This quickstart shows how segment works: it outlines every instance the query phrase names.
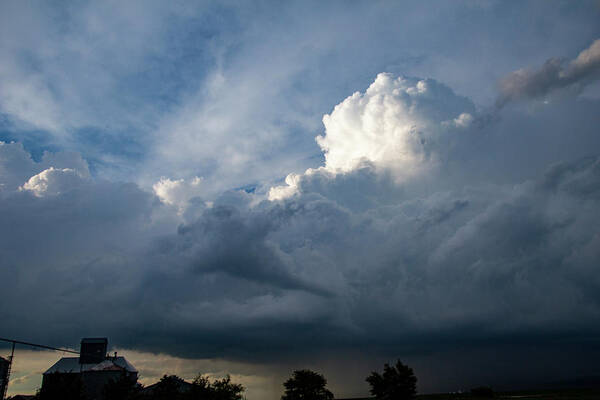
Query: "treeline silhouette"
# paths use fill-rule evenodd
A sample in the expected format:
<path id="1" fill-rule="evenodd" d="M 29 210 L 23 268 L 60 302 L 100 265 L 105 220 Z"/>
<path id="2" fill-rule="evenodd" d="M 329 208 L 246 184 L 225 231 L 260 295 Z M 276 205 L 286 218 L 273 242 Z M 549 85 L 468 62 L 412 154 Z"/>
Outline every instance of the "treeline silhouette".
<path id="1" fill-rule="evenodd" d="M 106 384 L 103 389 L 101 398 L 105 400 L 243 400 L 244 386 L 232 382 L 230 376 L 212 381 L 208 377 L 199 375 L 190 383 L 175 375 L 165 375 L 155 384 L 145 387 L 124 373 L 119 379 L 113 380 Z M 44 384 L 35 396 L 36 400 L 97 400 L 87 398 L 80 378 L 69 374 L 62 374 L 55 379 L 51 379 L 51 384 Z"/>
<path id="2" fill-rule="evenodd" d="M 44 384 L 35 396 L 36 400 L 191 400 L 244 400 L 244 385 L 232 382 L 229 375 L 221 379 L 210 380 L 207 376 L 199 375 L 190 383 L 175 375 L 164 375 L 159 382 L 145 387 L 126 374 L 104 385 L 100 399 L 87 399 L 81 379 L 75 374 L 57 374 L 54 378 L 47 381 L 51 384 Z M 384 364 L 383 373 L 373 372 L 365 379 L 371 386 L 370 393 L 376 400 L 408 400 L 415 399 L 417 378 L 412 369 L 398 360 L 395 365 Z M 323 375 L 307 369 L 293 371 L 292 376 L 283 383 L 284 392 L 280 400 L 333 400 L 334 396 L 326 387 L 327 381 Z M 481 392 L 485 388 L 479 388 Z"/>

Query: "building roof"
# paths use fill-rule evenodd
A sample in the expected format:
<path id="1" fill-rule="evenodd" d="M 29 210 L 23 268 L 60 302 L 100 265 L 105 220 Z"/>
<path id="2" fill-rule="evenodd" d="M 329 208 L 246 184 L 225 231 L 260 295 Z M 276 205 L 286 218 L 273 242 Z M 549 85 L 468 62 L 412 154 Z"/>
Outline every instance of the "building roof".
<path id="1" fill-rule="evenodd" d="M 74 373 L 94 371 L 110 371 L 121 370 L 133 373 L 137 373 L 138 372 L 132 364 L 127 361 L 124 357 L 121 356 L 109 358 L 99 363 L 89 364 L 79 364 L 79 357 L 63 357 L 45 372 L 44 375 L 57 372 L 62 373 Z"/>

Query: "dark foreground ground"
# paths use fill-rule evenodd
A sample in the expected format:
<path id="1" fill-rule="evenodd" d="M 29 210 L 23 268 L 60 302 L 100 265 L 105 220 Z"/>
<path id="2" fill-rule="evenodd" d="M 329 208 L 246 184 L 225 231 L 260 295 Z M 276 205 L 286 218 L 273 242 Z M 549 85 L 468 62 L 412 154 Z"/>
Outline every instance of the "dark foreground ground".
<path id="1" fill-rule="evenodd" d="M 479 397 L 468 394 L 436 394 L 418 395 L 416 400 L 479 400 L 502 399 L 511 400 L 509 399 L 520 400 L 600 400 L 600 389 L 567 389 L 563 390 L 540 390 L 522 391 L 500 392 L 496 393 L 493 397 Z M 341 400 L 373 400 L 370 398 L 363 398 L 361 399 L 338 399 Z"/>

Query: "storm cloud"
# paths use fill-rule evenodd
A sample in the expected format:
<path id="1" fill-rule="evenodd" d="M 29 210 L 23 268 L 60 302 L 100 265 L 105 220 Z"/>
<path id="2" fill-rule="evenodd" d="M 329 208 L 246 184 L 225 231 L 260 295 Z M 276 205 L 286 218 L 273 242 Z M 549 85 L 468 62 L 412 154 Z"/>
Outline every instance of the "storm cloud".
<path id="1" fill-rule="evenodd" d="M 448 188 L 442 183 L 453 169 L 461 170 L 460 157 L 473 132 L 481 128 L 445 123 L 466 112 L 475 112 L 469 100 L 452 101 L 453 91 L 436 82 L 380 75 L 365 95 L 369 96 L 374 87 L 411 82 L 425 94 L 428 86 L 441 88 L 407 108 L 415 120 L 385 111 L 405 112 L 394 100 L 416 95 L 390 91 L 368 112 L 346 112 L 353 121 L 348 127 L 366 127 L 361 134 L 331 125 L 349 101 L 363 97 L 358 93 L 341 103 L 326 120 L 326 136 L 317 138 L 326 152 L 325 166 L 296 176 L 293 191 L 279 199 L 261 200 L 260 195 L 233 190 L 209 202 L 181 196 L 177 208 L 169 204 L 165 185 L 154 189 L 161 198 L 132 184 L 112 183 L 75 174 L 78 161 L 45 169 L 49 154 L 39 164 L 24 156 L 22 147 L 5 144 L 13 156 L 3 158 L 7 179 L 14 177 L 9 161 L 19 156 L 34 175 L 2 194 L 3 263 L 2 280 L 16 283 L 4 291 L 8 334 L 21 336 L 39 322 L 51 327 L 35 339 L 60 341 L 73 335 L 72 330 L 106 333 L 123 345 L 189 357 L 220 357 L 232 359 L 279 359 L 313 351 L 339 352 L 352 345 L 387 351 L 437 344 L 441 349 L 471 337 L 484 341 L 513 336 L 560 334 L 575 330 L 598 331 L 598 280 L 594 278 L 599 246 L 597 209 L 600 198 L 600 160 L 595 156 L 554 164 L 532 179 L 509 184 L 467 180 Z M 335 140 L 345 142 L 343 149 L 367 155 L 339 169 L 330 155 L 338 149 Z M 396 135 L 387 135 L 387 127 L 400 135 L 419 135 L 413 150 L 384 152 L 404 142 Z M 407 174 L 403 163 L 432 160 L 433 165 L 417 174 Z M 359 138 L 363 134 L 382 149 L 372 153 Z M 41 300 L 53 306 L 48 310 L 36 304 Z M 395 118 L 406 122 L 410 129 L 404 130 Z M 415 150 L 419 160 L 404 158 Z M 371 129 L 366 123 L 381 124 L 382 128 Z"/>
<path id="2" fill-rule="evenodd" d="M 597 271 L 600 254 L 600 127 L 599 98 L 580 94 L 598 81 L 600 43 L 591 2 L 571 3 L 572 15 L 541 1 L 511 5 L 492 2 L 464 2 L 460 7 L 439 2 L 435 13 L 419 2 L 358 4 L 334 3 L 258 4 L 258 11 L 230 3 L 200 7 L 132 3 L 111 20 L 112 7 L 93 5 L 28 11 L 12 3 L 5 14 L 15 16 L 0 28 L 0 206 L 0 315 L 2 336 L 69 347 L 85 336 L 107 336 L 118 350 L 188 359 L 189 365 L 219 363 L 283 379 L 288 369 L 306 366 L 327 368 L 332 383 L 357 396 L 365 394 L 364 374 L 399 356 L 416 366 L 424 390 L 457 390 L 456 384 L 510 382 L 523 376 L 544 379 L 596 373 L 593 356 L 600 354 L 594 338 L 600 333 L 600 282 Z M 25 20 L 37 21 L 26 35 L 18 25 Z M 278 398 L 277 389 L 261 387 L 266 398 Z M 552 56 L 573 53 L 572 60 Z M 515 30 L 504 28 L 515 19 Z"/>

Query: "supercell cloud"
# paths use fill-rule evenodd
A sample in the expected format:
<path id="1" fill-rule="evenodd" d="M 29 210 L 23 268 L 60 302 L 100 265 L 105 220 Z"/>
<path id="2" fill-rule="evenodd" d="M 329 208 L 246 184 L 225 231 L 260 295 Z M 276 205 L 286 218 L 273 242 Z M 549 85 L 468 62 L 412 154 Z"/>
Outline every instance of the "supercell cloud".
<path id="1" fill-rule="evenodd" d="M 395 77 L 388 73 L 380 73 L 364 93 L 356 92 L 335 107 L 333 111 L 322 118 L 326 134 L 315 138 L 325 155 L 325 165 L 318 169 L 308 169 L 306 175 L 319 174 L 332 175 L 349 173 L 363 165 L 369 164 L 392 174 L 398 183 L 406 182 L 436 166 L 449 147 L 463 138 L 453 128 L 467 128 L 472 121 L 475 107 L 469 99 L 457 95 L 449 88 L 431 79 Z M 300 177 L 293 174 L 286 178 L 287 186 L 271 188 L 269 199 L 278 199 L 290 195 L 298 185 Z"/>
<path id="2" fill-rule="evenodd" d="M 356 345 L 379 350 L 418 347 L 423 341 L 442 344 L 476 336 L 479 341 L 518 335 L 558 334 L 578 329 L 596 332 L 599 308 L 595 270 L 598 253 L 600 162 L 595 155 L 549 165 L 544 173 L 529 180 L 507 184 L 471 181 L 455 182 L 450 190 L 444 182 L 452 169 L 461 169 L 461 148 L 468 145 L 470 135 L 487 135 L 478 127 L 456 122 L 477 113 L 472 103 L 436 81 L 379 74 L 365 93 L 355 92 L 324 117 L 325 134 L 316 138 L 325 153 L 325 165 L 293 177 L 294 190 L 272 188 L 270 201 L 242 191 L 226 192 L 207 205 L 190 190 L 201 191 L 201 182 L 161 179 L 150 193 L 132 184 L 112 183 L 84 176 L 74 168 L 86 169 L 78 158 L 64 168 L 42 165 L 61 156 L 47 154 L 39 164 L 28 159 L 19 145 L 7 144 L 2 168 L 13 181 L 22 166 L 9 162 L 20 157 L 32 175 L 2 194 L 1 203 L 10 216 L 2 220 L 3 249 L 3 280 L 18 282 L 3 294 L 11 305 L 9 334 L 22 336 L 40 322 L 50 327 L 36 340 L 59 340 L 81 324 L 87 332 L 102 331 L 126 345 L 140 344 L 144 350 L 167 351 L 180 356 L 275 359 L 309 351 L 339 352 Z M 33 291 L 55 307 L 50 312 L 38 310 L 24 290 Z M 89 297 L 90 290 L 103 295 Z M 86 318 L 94 309 L 95 319 Z"/>
<path id="3" fill-rule="evenodd" d="M 382 360 L 408 356 L 421 369 L 424 390 L 454 390 L 441 378 L 449 368 L 468 384 L 477 376 L 461 359 L 437 362 L 457 351 L 501 381 L 529 372 L 543 378 L 547 364 L 522 356 L 526 371 L 504 367 L 496 358 L 521 356 L 527 345 L 589 373 L 595 365 L 580 354 L 600 354 L 594 339 L 600 332 L 600 231 L 600 119 L 598 98 L 581 96 L 582 88 L 594 88 L 600 69 L 600 39 L 569 60 L 552 58 L 537 68 L 514 69 L 569 51 L 579 51 L 597 31 L 590 28 L 571 41 L 562 42 L 521 63 L 522 42 L 507 50 L 491 33 L 478 48 L 465 43 L 473 31 L 437 32 L 453 40 L 440 45 L 411 22 L 435 18 L 412 6 L 370 14 L 357 10 L 340 15 L 340 27 L 315 22 L 314 37 L 305 38 L 297 23 L 311 21 L 312 11 L 301 7 L 270 21 L 281 38 L 246 20 L 244 11 L 230 15 L 218 6 L 192 12 L 185 7 L 168 16 L 190 30 L 179 31 L 158 17 L 165 10 L 132 6 L 123 21 L 145 12 L 144 25 L 95 26 L 106 11 L 89 7 L 82 11 L 86 36 L 98 42 L 93 57 L 82 50 L 80 40 L 53 43 L 45 52 L 30 45 L 40 32 L 24 35 L 26 53 L 1 38 L 0 83 L 9 82 L 0 93 L 0 264 L 2 336 L 58 345 L 73 345 L 83 336 L 105 335 L 120 348 L 166 354 L 189 359 L 215 359 L 260 365 L 301 367 L 312 359 L 334 362 L 355 357 L 366 372 Z M 493 44 L 509 59 L 480 68 L 471 61 Z M 455 17 L 478 24 L 488 6 L 469 3 Z M 361 25 L 363 17 L 384 21 L 374 33 L 357 29 L 352 40 L 336 32 Z M 233 20 L 226 35 L 213 26 L 193 30 L 205 15 Z M 372 64 L 347 65 L 346 58 L 363 48 Z M 394 37 L 394 59 L 371 39 Z M 122 60 L 94 75 L 97 58 Z M 494 90 L 500 77 L 500 92 L 478 98 L 479 90 Z M 556 40 L 564 30 L 552 21 L 550 35 Z M 167 54 L 160 53 L 166 43 L 183 43 Z M 264 60 L 278 49 L 285 55 L 266 64 Z M 311 51 L 306 66 L 295 50 Z M 73 63 L 66 65 L 52 54 L 66 54 Z M 192 36 L 203 50 L 184 46 Z M 119 47 L 119 34 L 132 39 Z M 401 36 L 396 25 L 415 34 Z M 53 38 L 64 34 L 52 28 Z"/>

